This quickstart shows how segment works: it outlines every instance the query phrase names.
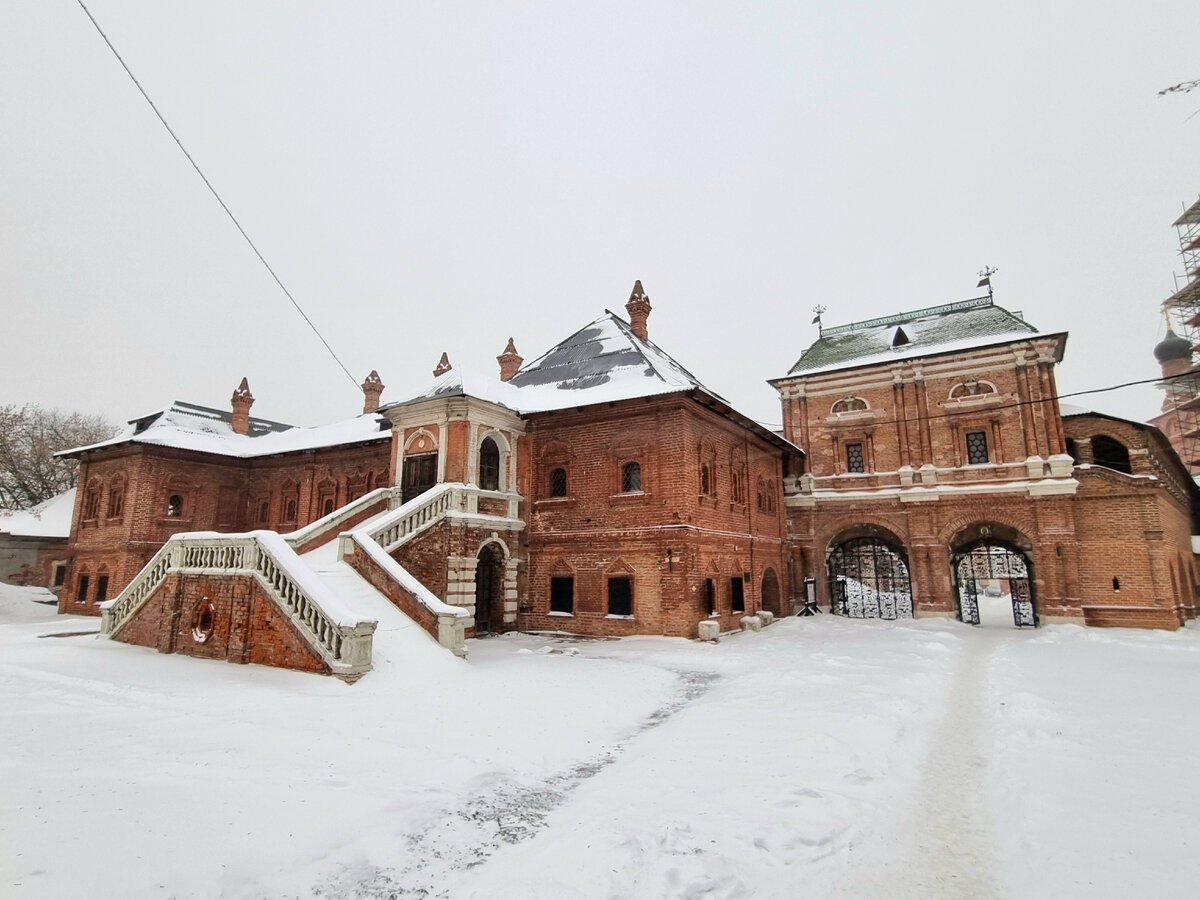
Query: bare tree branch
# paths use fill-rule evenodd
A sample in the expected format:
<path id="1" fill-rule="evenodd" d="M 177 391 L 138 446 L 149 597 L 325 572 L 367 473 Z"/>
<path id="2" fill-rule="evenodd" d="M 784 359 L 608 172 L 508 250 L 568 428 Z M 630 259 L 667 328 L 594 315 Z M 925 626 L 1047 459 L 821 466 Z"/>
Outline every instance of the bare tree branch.
<path id="1" fill-rule="evenodd" d="M 32 507 L 75 486 L 78 474 L 78 463 L 74 460 L 55 458 L 54 452 L 103 440 L 115 435 L 116 428 L 101 416 L 43 408 L 34 404 L 0 406 L 0 510 L 16 510 Z"/>

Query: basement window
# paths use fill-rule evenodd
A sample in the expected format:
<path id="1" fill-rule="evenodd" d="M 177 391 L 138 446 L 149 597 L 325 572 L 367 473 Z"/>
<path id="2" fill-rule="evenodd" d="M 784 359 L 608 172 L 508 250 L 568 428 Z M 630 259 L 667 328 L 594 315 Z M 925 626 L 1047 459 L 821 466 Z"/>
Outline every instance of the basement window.
<path id="1" fill-rule="evenodd" d="M 574 591 L 574 576 L 557 576 L 550 579 L 550 610 L 551 614 L 568 615 L 573 615 Z"/>
<path id="2" fill-rule="evenodd" d="M 628 577 L 609 577 L 608 582 L 608 616 L 632 616 L 632 579 Z"/>
<path id="3" fill-rule="evenodd" d="M 212 629 L 214 618 L 215 608 L 206 595 L 201 600 L 201 606 L 196 615 L 193 622 L 192 633 L 193 640 L 198 643 L 205 643 Z"/>

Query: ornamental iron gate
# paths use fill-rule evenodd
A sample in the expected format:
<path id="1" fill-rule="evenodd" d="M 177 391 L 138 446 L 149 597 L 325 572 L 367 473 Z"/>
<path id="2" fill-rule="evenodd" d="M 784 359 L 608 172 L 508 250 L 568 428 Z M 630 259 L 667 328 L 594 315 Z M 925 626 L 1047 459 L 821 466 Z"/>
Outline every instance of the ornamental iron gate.
<path id="1" fill-rule="evenodd" d="M 1029 562 L 1022 553 L 1006 545 L 986 540 L 969 545 L 954 556 L 954 568 L 958 590 L 959 616 L 964 623 L 980 625 L 979 600 L 982 591 L 997 597 L 1010 596 L 1014 623 L 1016 627 L 1037 626 L 1037 616 L 1034 606 Z"/>
<path id="2" fill-rule="evenodd" d="M 912 593 L 907 561 L 903 552 L 876 538 L 864 537 L 849 540 L 837 545 L 830 555 L 827 562 L 833 613 L 854 618 L 879 618 L 886 619 L 911 618 L 913 614 Z"/>

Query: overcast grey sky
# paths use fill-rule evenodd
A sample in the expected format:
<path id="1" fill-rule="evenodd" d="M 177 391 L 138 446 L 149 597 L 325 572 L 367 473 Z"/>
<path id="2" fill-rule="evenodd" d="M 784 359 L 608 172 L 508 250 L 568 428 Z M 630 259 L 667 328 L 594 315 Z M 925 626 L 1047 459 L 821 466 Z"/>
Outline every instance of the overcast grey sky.
<path id="1" fill-rule="evenodd" d="M 1161 87 L 1200 76 L 1200 4 L 1192 2 L 819 3 L 311 2 L 87 0 L 87 4 L 202 168 L 358 381 L 377 367 L 393 401 L 422 387 L 444 349 L 456 365 L 490 371 L 510 334 L 527 360 L 610 308 L 620 313 L 636 278 L 651 296 L 650 337 L 747 414 L 779 423 L 777 396 L 763 381 L 783 374 L 816 335 L 811 308 L 822 303 L 830 325 L 976 296 L 977 269 L 997 265 L 996 300 L 1045 330 L 1071 331 L 1058 383 L 1064 393 L 1158 374 L 1150 351 L 1164 330 L 1157 306 L 1172 290 L 1178 249 L 1171 223 L 1200 189 L 1200 92 L 1159 98 Z M 73 0 L 7 0 L 0 15 L 0 291 L 0 403 L 30 401 L 127 419 L 179 398 L 224 408 L 243 374 L 257 399 L 254 415 L 311 425 L 358 413 L 362 399 L 263 270 Z M 1076 401 L 1139 420 L 1157 412 L 1159 393 L 1147 387 Z"/>

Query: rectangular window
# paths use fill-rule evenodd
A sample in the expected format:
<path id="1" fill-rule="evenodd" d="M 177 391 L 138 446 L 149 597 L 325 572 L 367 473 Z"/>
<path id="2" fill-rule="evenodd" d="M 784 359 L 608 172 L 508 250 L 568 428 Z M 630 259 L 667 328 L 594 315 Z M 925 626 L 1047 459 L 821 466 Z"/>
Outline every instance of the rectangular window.
<path id="1" fill-rule="evenodd" d="M 552 577 L 550 581 L 550 613 L 573 614 L 574 588 L 574 577 Z"/>
<path id="2" fill-rule="evenodd" d="M 713 579 L 705 579 L 705 598 L 707 611 L 710 616 L 715 615 L 719 613 L 717 605 L 715 585 Z"/>
<path id="3" fill-rule="evenodd" d="M 87 602 L 87 598 L 89 586 L 89 576 L 85 575 L 79 577 L 77 602 L 84 604 Z"/>
<path id="4" fill-rule="evenodd" d="M 66 563 L 56 563 L 54 567 L 53 587 L 62 587 L 65 581 L 66 567 Z"/>
<path id="5" fill-rule="evenodd" d="M 107 598 L 109 575 L 99 575 L 97 582 L 97 588 L 95 601 L 97 604 L 105 602 Z"/>
<path id="6" fill-rule="evenodd" d="M 865 470 L 864 464 L 863 443 L 851 443 L 846 445 L 847 472 L 854 473 L 863 473 Z"/>
<path id="7" fill-rule="evenodd" d="M 617 616 L 632 616 L 632 580 L 628 577 L 609 577 L 608 582 L 608 615 Z"/>
<path id="8" fill-rule="evenodd" d="M 989 457 L 986 431 L 979 431 L 966 433 L 967 459 L 968 464 L 989 463 Z"/>
<path id="9" fill-rule="evenodd" d="M 731 610 L 735 613 L 744 612 L 745 608 L 744 595 L 744 584 L 741 577 L 730 578 Z"/>

